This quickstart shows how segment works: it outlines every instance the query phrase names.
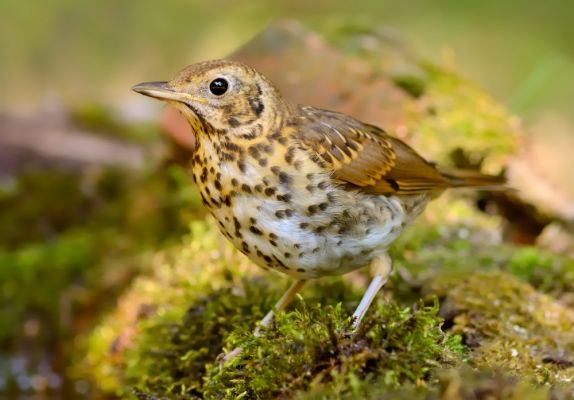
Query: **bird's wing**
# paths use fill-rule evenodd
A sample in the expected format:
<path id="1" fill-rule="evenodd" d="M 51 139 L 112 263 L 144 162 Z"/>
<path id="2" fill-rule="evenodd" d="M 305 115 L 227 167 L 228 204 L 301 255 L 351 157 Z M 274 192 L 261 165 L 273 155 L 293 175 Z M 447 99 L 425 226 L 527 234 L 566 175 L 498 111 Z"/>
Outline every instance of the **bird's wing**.
<path id="1" fill-rule="evenodd" d="M 417 194 L 440 191 L 451 185 L 450 181 L 431 164 L 418 155 L 413 149 L 398 139 L 392 137 L 376 126 L 366 124 L 343 114 L 305 106 L 299 106 L 298 141 L 309 152 L 311 159 L 330 170 L 334 179 L 359 188 L 366 192 L 380 194 Z"/>

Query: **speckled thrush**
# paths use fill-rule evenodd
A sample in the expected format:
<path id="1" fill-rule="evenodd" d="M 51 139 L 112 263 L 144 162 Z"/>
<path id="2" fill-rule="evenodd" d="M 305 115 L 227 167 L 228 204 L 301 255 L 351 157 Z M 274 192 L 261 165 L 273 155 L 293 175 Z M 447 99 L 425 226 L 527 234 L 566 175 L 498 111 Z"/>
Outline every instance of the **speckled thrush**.
<path id="1" fill-rule="evenodd" d="M 136 92 L 165 101 L 180 110 L 190 123 L 196 135 L 196 147 L 191 157 L 191 171 L 204 203 L 217 221 L 221 231 L 235 246 L 255 263 L 265 269 L 274 269 L 297 279 L 276 305 L 275 310 L 283 310 L 307 280 L 328 275 L 342 274 L 366 266 L 372 267 L 374 277 L 353 316 L 353 327 L 358 325 L 376 294 L 387 280 L 392 268 L 386 249 L 423 210 L 428 202 L 449 187 L 491 187 L 503 184 L 502 178 L 467 172 L 445 173 L 421 157 L 408 145 L 379 128 L 343 114 L 288 102 L 266 78 L 250 67 L 234 61 L 216 60 L 194 64 L 182 70 L 171 81 L 142 83 L 133 88 Z M 271 310 L 258 327 L 265 327 L 271 322 L 273 315 Z"/>

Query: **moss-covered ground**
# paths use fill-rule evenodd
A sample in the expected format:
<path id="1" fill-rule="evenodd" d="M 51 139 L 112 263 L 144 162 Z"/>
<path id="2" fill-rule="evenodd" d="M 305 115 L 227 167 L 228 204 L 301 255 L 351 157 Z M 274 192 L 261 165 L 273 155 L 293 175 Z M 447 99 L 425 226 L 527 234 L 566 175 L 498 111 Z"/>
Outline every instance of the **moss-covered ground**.
<path id="1" fill-rule="evenodd" d="M 263 275 L 247 263 L 240 254 L 224 243 L 210 223 L 193 223 L 190 245 L 157 257 L 153 276 L 138 279 L 129 292 L 122 297 L 118 307 L 84 343 L 88 356 L 78 361 L 77 372 L 87 375 L 103 389 L 120 394 L 136 393 L 142 398 L 362 398 L 410 393 L 441 395 L 441 390 L 469 393 L 476 389 L 502 393 L 522 393 L 529 398 L 550 398 L 550 393 L 571 393 L 574 374 L 574 311 L 562 299 L 574 283 L 574 261 L 529 248 L 521 249 L 458 237 L 463 230 L 473 231 L 476 227 L 445 228 L 417 226 L 395 247 L 397 273 L 374 304 L 359 332 L 349 332 L 349 316 L 360 298 L 363 276 L 322 279 L 308 286 L 287 312 L 279 314 L 275 323 L 258 338 L 250 334 L 255 325 L 287 286 L 286 278 Z M 216 361 L 219 354 L 241 345 L 245 351 L 223 367 Z"/>

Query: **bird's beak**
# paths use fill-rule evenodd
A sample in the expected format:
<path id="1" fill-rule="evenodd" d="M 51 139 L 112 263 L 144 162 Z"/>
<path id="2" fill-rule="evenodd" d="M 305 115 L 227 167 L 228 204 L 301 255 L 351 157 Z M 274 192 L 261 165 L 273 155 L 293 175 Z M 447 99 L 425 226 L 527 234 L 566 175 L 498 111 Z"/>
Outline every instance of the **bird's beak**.
<path id="1" fill-rule="evenodd" d="M 192 97 L 188 93 L 180 92 L 169 87 L 168 82 L 162 81 L 156 82 L 146 82 L 138 84 L 132 87 L 132 90 L 138 93 L 154 98 L 165 101 L 168 100 L 187 103 L 188 102 L 196 102 L 205 103 L 206 99 L 200 99 Z"/>
<path id="2" fill-rule="evenodd" d="M 146 82 L 138 84 L 132 87 L 132 90 L 138 93 L 161 100 L 172 100 L 181 101 L 183 100 L 181 94 L 174 91 L 167 86 L 167 82 L 161 81 L 156 82 Z"/>

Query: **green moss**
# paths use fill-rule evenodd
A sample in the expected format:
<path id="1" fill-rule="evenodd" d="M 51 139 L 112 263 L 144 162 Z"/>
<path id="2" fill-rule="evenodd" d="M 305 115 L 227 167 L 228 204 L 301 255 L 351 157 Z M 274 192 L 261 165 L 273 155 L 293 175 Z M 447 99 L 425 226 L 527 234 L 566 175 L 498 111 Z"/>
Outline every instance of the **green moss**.
<path id="1" fill-rule="evenodd" d="M 55 171 L 31 172 L 21 175 L 11 188 L 4 188 L 0 197 L 0 269 L 0 341 L 17 337 L 27 318 L 33 317 L 42 320 L 46 331 L 59 335 L 73 330 L 71 315 L 83 308 L 103 307 L 113 300 L 113 294 L 128 283 L 133 276 L 143 268 L 140 264 L 151 246 L 176 240 L 187 231 L 187 221 L 198 215 L 199 197 L 184 179 L 184 174 L 179 167 L 171 166 L 156 172 L 130 173 L 117 170 L 91 171 L 85 174 L 72 174 Z M 96 298 L 105 292 L 103 299 Z"/>
<path id="2" fill-rule="evenodd" d="M 467 367 L 444 370 L 438 374 L 438 383 L 432 387 L 423 387 L 415 385 L 404 385 L 395 390 L 387 390 L 383 383 L 378 381 L 371 382 L 366 388 L 364 396 L 360 397 L 351 395 L 341 396 L 334 396 L 328 388 L 324 386 L 323 390 L 313 391 L 298 398 L 303 399 L 377 399 L 400 400 L 404 399 L 415 400 L 461 400 L 494 399 L 547 400 L 562 400 L 571 399 L 571 392 L 560 388 L 553 388 L 541 386 L 536 386 L 526 380 L 513 377 L 500 370 L 487 371 L 483 370 L 473 370 Z"/>
<path id="3" fill-rule="evenodd" d="M 434 279 L 426 289 L 429 293 L 444 297 L 443 312 L 454 322 L 453 331 L 464 334 L 466 343 L 473 348 L 473 362 L 480 367 L 501 368 L 518 376 L 527 376 L 539 383 L 570 383 L 574 378 L 574 311 L 562 305 L 553 298 L 538 292 L 528 284 L 509 274 L 500 272 L 476 272 L 468 276 L 449 279 Z"/>
<path id="4" fill-rule="evenodd" d="M 573 311 L 529 285 L 551 265 L 555 279 L 564 283 L 550 288 L 540 283 L 537 288 L 558 296 L 557 286 L 565 288 L 571 261 L 542 252 L 518 251 L 511 247 L 485 243 L 479 227 L 459 226 L 448 230 L 431 225 L 414 227 L 395 247 L 396 268 L 410 272 L 414 281 L 405 281 L 397 274 L 374 303 L 360 331 L 354 337 L 348 334 L 348 319 L 361 296 L 362 286 L 343 278 L 322 279 L 306 287 L 289 311 L 278 315 L 276 322 L 258 338 L 251 336 L 252 329 L 287 286 L 288 281 L 255 270 L 245 258 L 220 238 L 212 224 L 193 223 L 189 246 L 175 248 L 156 257 L 153 276 L 140 278 L 121 300 L 118 309 L 89 337 L 84 350 L 88 355 L 75 370 L 80 375 L 98 383 L 101 389 L 126 395 L 136 388 L 141 398 L 268 398 L 300 396 L 308 398 L 376 398 L 375 393 L 394 398 L 407 395 L 436 396 L 459 389 L 461 398 L 468 398 L 476 389 L 497 393 L 529 393 L 531 399 L 548 398 L 551 389 L 536 386 L 544 383 L 568 386 L 573 372 L 568 355 L 574 353 Z M 471 373 L 468 385 L 462 385 L 456 371 L 445 377 L 442 372 L 466 363 L 487 373 Z M 239 345 L 245 347 L 242 355 L 223 368 L 215 361 L 222 351 L 229 351 Z M 492 371 L 503 369 L 507 375 L 499 379 Z M 466 228 L 471 234 L 460 235 Z"/>
<path id="5" fill-rule="evenodd" d="M 380 303 L 371 311 L 360 332 L 355 335 L 349 334 L 349 313 L 340 306 L 327 306 L 311 305 L 300 307 L 301 310 L 279 315 L 277 323 L 261 337 L 255 339 L 247 329 L 240 340 L 231 341 L 235 345 L 243 345 L 245 349 L 241 356 L 222 369 L 213 364 L 208 372 L 205 394 L 208 398 L 266 398 L 289 397 L 300 391 L 312 390 L 323 385 L 328 385 L 332 395 L 351 393 L 358 396 L 364 395 L 362 388 L 368 382 L 381 376 L 386 388 L 395 388 L 404 383 L 427 383 L 433 381 L 432 371 L 438 366 L 444 366 L 461 360 L 462 347 L 458 337 L 443 333 L 440 328 L 442 321 L 438 314 L 438 303 L 428 307 L 420 303 L 415 309 L 390 303 Z"/>
<path id="6" fill-rule="evenodd" d="M 425 105 L 429 115 L 423 118 L 414 118 L 412 128 L 416 134 L 413 138 L 413 146 L 423 149 L 436 160 L 444 163 L 450 160 L 452 150 L 461 148 L 475 156 L 481 157 L 487 156 L 484 163 L 485 170 L 497 173 L 503 165 L 509 154 L 515 152 L 517 148 L 516 123 L 503 107 L 499 105 L 481 89 L 452 72 L 434 65 L 421 63 L 429 77 L 425 95 Z"/>

